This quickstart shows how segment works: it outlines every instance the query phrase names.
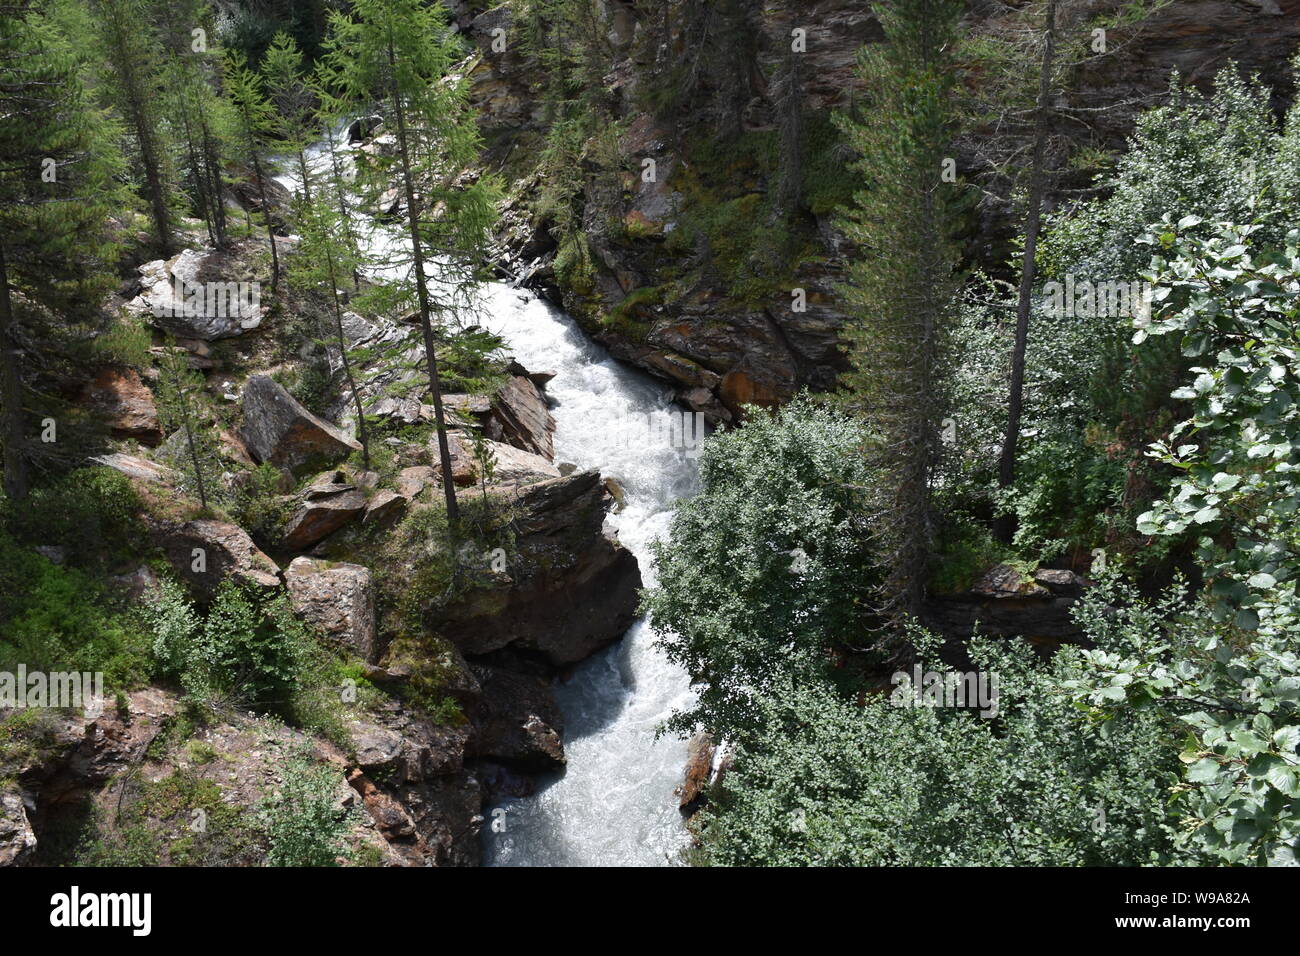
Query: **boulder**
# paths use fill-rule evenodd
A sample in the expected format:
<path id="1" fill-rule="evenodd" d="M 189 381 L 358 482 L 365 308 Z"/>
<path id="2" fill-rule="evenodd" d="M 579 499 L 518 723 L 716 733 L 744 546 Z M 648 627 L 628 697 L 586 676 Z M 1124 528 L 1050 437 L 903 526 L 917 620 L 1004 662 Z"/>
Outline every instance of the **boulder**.
<path id="1" fill-rule="evenodd" d="M 246 384 L 243 394 L 244 423 L 240 435 L 251 455 L 259 462 L 268 462 L 295 472 L 337 461 L 362 448 L 358 442 L 334 426 L 312 414 L 299 403 L 281 386 L 268 376 L 255 374 Z"/>
<path id="2" fill-rule="evenodd" d="M 375 590 L 370 569 L 360 565 L 319 561 L 306 557 L 297 557 L 285 570 L 284 579 L 294 611 L 306 622 L 318 628 L 334 643 L 368 662 L 374 662 L 377 657 L 375 603 Z"/>
<path id="3" fill-rule="evenodd" d="M 333 484 L 318 484 L 308 491 L 287 523 L 283 541 L 286 548 L 292 551 L 304 550 L 319 542 L 364 512 L 368 503 L 365 493 L 354 485 L 343 483 Z"/>
<path id="4" fill-rule="evenodd" d="M 260 283 L 235 277 L 244 268 L 232 255 L 206 250 L 187 249 L 169 260 L 156 260 L 139 267 L 142 292 L 127 304 L 128 311 L 151 317 L 155 324 L 178 337 L 210 341 L 238 335 L 259 327 L 267 311 L 260 301 Z"/>
<path id="5" fill-rule="evenodd" d="M 699 808 L 711 778 L 716 748 L 711 737 L 707 732 L 701 731 L 692 736 L 688 743 L 688 754 L 683 783 L 676 791 L 679 797 L 679 807 L 685 813 L 690 814 Z"/>
<path id="6" fill-rule="evenodd" d="M 173 471 L 162 465 L 146 459 L 122 453 L 111 453 L 93 457 L 91 461 L 118 471 L 129 478 L 154 484 L 172 484 L 179 478 Z"/>
<path id="7" fill-rule="evenodd" d="M 148 446 L 156 446 L 162 442 L 163 432 L 152 393 L 133 369 L 109 367 L 99 370 L 82 391 L 80 402 L 108 426 L 115 438 L 135 439 Z"/>
<path id="8" fill-rule="evenodd" d="M 177 524 L 146 517 L 152 543 L 161 549 L 176 571 L 205 599 L 210 599 L 224 580 L 235 577 L 260 587 L 275 588 L 279 586 L 279 567 L 255 545 L 247 533 L 237 525 L 222 521 L 203 519 Z"/>
<path id="9" fill-rule="evenodd" d="M 611 502 L 598 472 L 588 471 L 540 481 L 523 490 L 515 503 L 516 553 L 512 558 L 510 575 L 490 586 L 475 589 L 437 611 L 437 630 L 467 655 L 483 655 L 508 646 L 537 653 L 558 666 L 580 661 L 622 636 L 635 619 L 641 578 L 637 559 L 604 529 L 604 519 Z"/>
<path id="10" fill-rule="evenodd" d="M 550 460 L 554 458 L 553 434 L 556 426 L 540 387 L 529 378 L 522 375 L 514 375 L 507 381 L 492 403 L 493 416 L 498 426 L 498 433 L 490 435 L 515 447 Z"/>
<path id="11" fill-rule="evenodd" d="M 565 765 L 562 716 L 551 692 L 549 681 L 541 677 L 480 664 L 472 667 L 483 691 L 471 715 L 476 732 L 470 747 L 476 755 L 525 771 L 538 772 L 560 769 Z"/>
<path id="12" fill-rule="evenodd" d="M 362 520 L 364 524 L 379 524 L 396 519 L 403 513 L 409 500 L 399 493 L 387 490 L 383 490 L 376 493 L 367 504 Z"/>

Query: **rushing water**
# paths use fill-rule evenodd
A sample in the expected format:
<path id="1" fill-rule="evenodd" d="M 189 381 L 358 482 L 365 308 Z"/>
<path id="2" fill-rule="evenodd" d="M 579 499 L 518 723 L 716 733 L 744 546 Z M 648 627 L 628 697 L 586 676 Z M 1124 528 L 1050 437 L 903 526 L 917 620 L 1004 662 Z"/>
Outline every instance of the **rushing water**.
<path id="1" fill-rule="evenodd" d="M 655 741 L 656 728 L 677 708 L 688 706 L 692 699 L 686 675 L 653 646 L 657 636 L 645 621 L 638 621 L 621 641 L 580 665 L 555 691 L 565 722 L 566 771 L 542 783 L 534 797 L 508 800 L 484 814 L 484 860 L 490 865 L 661 865 L 672 862 L 687 840 L 673 792 L 681 780 L 686 757 L 685 743 L 669 735 Z M 646 586 L 655 583 L 649 544 L 667 533 L 673 502 L 696 491 L 697 473 L 689 442 L 670 440 L 674 410 L 667 390 L 649 377 L 617 363 L 603 348 L 590 341 L 569 316 L 534 294 L 499 282 L 480 288 L 475 320 L 505 338 L 510 352 L 530 370 L 556 372 L 546 388 L 556 422 L 556 459 L 615 478 L 625 490 L 624 507 L 608 519 L 623 544 L 637 556 Z M 401 231 L 365 223 L 366 238 L 376 251 L 405 241 Z M 279 181 L 292 191 L 298 183 L 290 165 L 283 164 Z M 312 149 L 312 167 L 328 167 L 328 154 L 323 146 Z"/>

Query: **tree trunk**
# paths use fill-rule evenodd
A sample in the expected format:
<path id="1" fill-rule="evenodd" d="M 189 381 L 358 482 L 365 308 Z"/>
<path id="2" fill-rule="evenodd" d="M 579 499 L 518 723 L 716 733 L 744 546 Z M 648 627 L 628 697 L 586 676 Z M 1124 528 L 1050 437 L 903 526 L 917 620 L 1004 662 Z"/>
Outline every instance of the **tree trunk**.
<path id="1" fill-rule="evenodd" d="M 1056 0 L 1047 0 L 1045 19 L 1045 38 L 1036 113 L 1022 272 L 1020 281 L 1015 338 L 1013 350 L 1007 425 L 999 465 L 999 484 L 1003 489 L 1011 486 L 1014 480 L 1018 439 L 1023 409 L 1023 390 L 1025 371 L 1025 361 L 1033 287 L 1036 275 L 1035 259 L 1044 187 L 1044 166 L 1051 91 L 1051 76 L 1054 53 Z M 1015 520 L 1012 514 L 1002 514 L 994 522 L 994 535 L 1001 540 L 1009 543 L 1015 531 Z"/>
<path id="2" fill-rule="evenodd" d="M 13 315 L 2 236 L 0 236 L 0 400 L 4 409 L 4 471 L 3 480 L 5 493 L 13 502 L 25 499 L 29 489 L 24 450 L 24 412 L 16 343 L 12 337 Z"/>
<path id="3" fill-rule="evenodd" d="M 438 374 L 423 251 L 419 234 L 419 213 L 416 202 L 401 95 L 397 83 L 395 56 L 390 42 L 388 49 L 393 107 L 398 123 L 398 141 L 413 251 L 413 263 L 430 387 L 433 400 L 448 521 L 453 524 L 459 520 L 459 510 L 455 493 L 450 452 Z"/>

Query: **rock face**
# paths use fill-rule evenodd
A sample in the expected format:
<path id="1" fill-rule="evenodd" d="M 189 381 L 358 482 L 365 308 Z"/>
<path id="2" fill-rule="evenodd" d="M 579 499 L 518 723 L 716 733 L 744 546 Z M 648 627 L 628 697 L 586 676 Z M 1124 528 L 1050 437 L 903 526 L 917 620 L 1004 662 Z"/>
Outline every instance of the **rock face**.
<path id="1" fill-rule="evenodd" d="M 150 317 L 158 326 L 178 337 L 208 341 L 235 336 L 260 327 L 267 310 L 261 304 L 260 282 L 233 275 L 238 263 L 236 256 L 205 250 L 188 249 L 169 260 L 157 260 L 139 267 L 142 291 L 126 307 L 133 312 Z"/>
<path id="2" fill-rule="evenodd" d="M 649 182 L 637 176 L 612 189 L 605 176 L 586 176 L 582 229 L 593 254 L 592 288 L 571 286 L 555 274 L 556 244 L 547 222 L 534 219 L 531 204 L 537 185 L 537 169 L 508 154 L 522 143 L 514 135 L 546 128 L 542 100 L 533 90 L 537 67 L 518 46 L 493 51 L 493 30 L 513 31 L 507 4 L 479 13 L 476 5 L 452 3 L 458 26 L 479 50 L 468 71 L 472 97 L 489 140 L 501 144 L 491 158 L 508 162 L 516 182 L 503 216 L 502 242 L 511 255 L 503 267 L 562 306 L 617 358 L 640 367 L 673 386 L 676 400 L 716 422 L 735 421 L 746 404 L 770 405 L 786 401 L 801 388 L 827 389 L 846 367 L 840 332 L 848 315 L 837 289 L 850 248 L 831 215 L 808 204 L 801 214 L 815 223 L 816 253 L 797 266 L 786 290 L 760 301 L 740 300 L 707 269 L 695 269 L 709 252 L 688 244 L 668 255 L 666 238 L 682 223 L 682 174 L 711 162 L 682 142 L 683 129 L 707 133 L 713 114 L 697 106 L 659 120 L 641 111 L 648 68 L 663 41 L 659 23 L 646 20 L 668 6 L 674 23 L 671 54 L 687 54 L 689 14 L 679 0 L 647 5 L 610 0 L 599 5 L 600 29 L 612 52 L 605 79 L 611 110 L 627 129 L 618 146 L 621 161 L 636 171 L 647 158 L 657 161 L 657 175 Z M 1275 91 L 1279 108 L 1292 89 L 1287 64 L 1300 42 L 1300 0 L 1186 0 L 1157 8 L 1145 21 L 1121 23 L 1107 30 L 1113 53 L 1082 60 L 1060 99 L 1075 110 L 1059 134 L 1087 146 L 1121 149 L 1139 109 L 1159 103 L 1173 69 L 1201 88 L 1232 60 L 1245 75 L 1258 72 Z M 802 100 L 808 127 L 847 105 L 861 88 L 854 67 L 858 49 L 884 39 L 871 4 L 855 0 L 807 0 L 793 14 L 806 32 Z M 776 75 L 790 44 L 790 5 L 759 4 L 751 38 L 756 54 L 740 119 L 746 132 L 769 131 L 778 123 Z M 994 273 L 1007 259 L 1008 208 L 990 203 L 973 252 Z M 990 129 L 975 129 L 955 150 L 959 169 L 973 179 L 987 162 Z M 964 24 L 974 33 L 1000 28 L 1017 5 L 969 3 Z M 1080 18 L 1115 14 L 1119 0 L 1094 0 L 1069 14 Z M 1057 204 L 1086 182 L 1066 175 L 1048 204 Z M 683 272 L 693 279 L 688 290 L 661 303 L 660 292 L 683 283 Z M 774 176 L 745 185 L 747 193 L 771 192 Z M 806 309 L 795 312 L 790 295 L 795 288 L 806 292 Z M 712 92 L 706 79 L 698 103 L 706 103 Z"/>
<path id="3" fill-rule="evenodd" d="M 349 776 L 349 784 L 359 794 L 377 829 L 405 865 L 477 865 L 479 858 L 478 834 L 483 793 L 476 777 L 464 767 L 463 759 L 470 732 L 467 726 L 441 728 L 392 706 L 380 713 L 352 723 L 350 729 L 356 754 L 356 768 Z"/>
<path id="4" fill-rule="evenodd" d="M 335 462 L 360 449 L 360 444 L 337 428 L 309 412 L 269 376 L 255 375 L 249 379 L 243 394 L 244 423 L 240 435 L 249 451 L 258 462 L 268 462 L 295 472 Z"/>
<path id="5" fill-rule="evenodd" d="M 155 446 L 161 443 L 163 435 L 153 395 L 134 370 L 110 367 L 99 370 L 82 392 L 81 403 L 108 425 L 114 437 L 135 439 L 146 445 Z"/>
<path id="6" fill-rule="evenodd" d="M 473 670 L 481 685 L 481 696 L 472 715 L 475 733 L 472 749 L 476 755 L 528 772 L 541 772 L 563 768 L 565 761 L 562 739 L 563 725 L 562 717 L 550 691 L 549 682 L 542 677 L 512 672 L 499 667 L 476 665 Z"/>
<path id="7" fill-rule="evenodd" d="M 335 564 L 298 556 L 285 570 L 284 579 L 295 612 L 307 622 L 323 631 L 334 643 L 372 664 L 377 658 L 374 584 L 370 570 L 364 566 L 343 563 Z"/>
<path id="8" fill-rule="evenodd" d="M 928 626 L 950 638 L 968 638 L 977 628 L 981 634 L 1000 636 L 1018 636 L 1048 647 L 1083 641 L 1084 634 L 1071 618 L 1071 610 L 1088 585 L 1084 578 L 1068 570 L 1041 569 L 1026 577 L 1010 566 L 999 565 L 989 570 L 969 591 L 955 595 L 932 597 L 923 610 L 922 620 Z"/>
<path id="9" fill-rule="evenodd" d="M 598 472 L 588 471 L 535 483 L 524 490 L 517 502 L 517 567 L 511 567 L 510 578 L 495 586 L 477 589 L 439 612 L 438 631 L 468 656 L 483 655 L 506 647 L 537 652 L 556 666 L 578 662 L 620 637 L 634 621 L 641 578 L 636 558 L 603 530 L 604 517 L 611 501 Z"/>
<path id="10" fill-rule="evenodd" d="M 243 529 L 230 523 L 206 519 L 190 521 L 180 525 L 146 518 L 152 543 L 163 550 L 168 560 L 179 574 L 205 599 L 210 599 L 224 580 L 233 576 L 260 587 L 275 588 L 279 587 L 279 567 L 257 547 Z"/>

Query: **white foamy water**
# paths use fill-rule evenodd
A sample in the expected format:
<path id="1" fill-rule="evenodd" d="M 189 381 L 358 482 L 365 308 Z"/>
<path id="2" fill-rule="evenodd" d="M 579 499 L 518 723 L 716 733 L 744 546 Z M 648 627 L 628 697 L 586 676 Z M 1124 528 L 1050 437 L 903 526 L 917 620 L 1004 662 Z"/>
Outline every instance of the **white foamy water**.
<path id="1" fill-rule="evenodd" d="M 490 865 L 541 866 L 626 866 L 671 864 L 688 841 L 673 791 L 680 784 L 686 759 L 686 743 L 670 735 L 655 741 L 656 728 L 677 709 L 692 705 L 688 677 L 653 646 L 657 636 L 645 621 L 639 621 L 614 645 L 578 666 L 567 681 L 557 684 L 556 696 L 565 720 L 566 771 L 557 778 L 542 783 L 534 797 L 508 800 L 484 812 L 484 862 Z M 556 459 L 615 478 L 625 490 L 625 508 L 608 519 L 623 544 L 637 557 L 646 587 L 655 583 L 649 543 L 667 535 L 673 503 L 696 492 L 698 478 L 694 454 L 699 436 L 688 421 L 685 442 L 668 437 L 682 432 L 681 413 L 670 401 L 671 392 L 646 375 L 617 363 L 603 348 L 590 341 L 571 318 L 535 294 L 498 282 L 480 287 L 473 320 L 505 338 L 510 353 L 530 370 L 556 372 L 546 388 L 556 422 Z M 406 242 L 404 232 L 358 216 L 358 227 L 376 252 Z M 296 169 L 283 162 L 278 180 L 292 191 L 297 187 Z M 310 163 L 315 170 L 328 168 L 327 146 L 313 148 Z"/>
<path id="2" fill-rule="evenodd" d="M 502 802 L 504 832 L 495 832 L 485 823 L 485 861 L 498 865 L 661 865 L 673 861 L 687 840 L 673 791 L 681 781 L 686 758 L 686 743 L 670 736 L 654 741 L 656 728 L 675 710 L 693 703 L 687 677 L 654 647 L 655 632 L 643 621 L 636 623 L 621 642 L 580 665 L 556 695 L 565 718 L 566 772 L 533 797 Z M 516 357 L 529 369 L 557 372 L 546 391 L 554 402 L 556 458 L 619 480 L 625 491 L 626 508 L 608 519 L 624 545 L 637 556 L 647 587 L 655 582 L 649 547 L 655 538 L 667 535 L 673 502 L 696 492 L 697 470 L 688 450 L 662 440 L 669 417 L 682 414 L 668 402 L 669 392 L 647 377 L 617 363 L 603 349 L 588 340 L 573 320 L 535 295 L 495 283 L 485 290 L 486 325 L 508 341 Z M 648 428 L 647 417 L 657 418 L 660 428 Z"/>

